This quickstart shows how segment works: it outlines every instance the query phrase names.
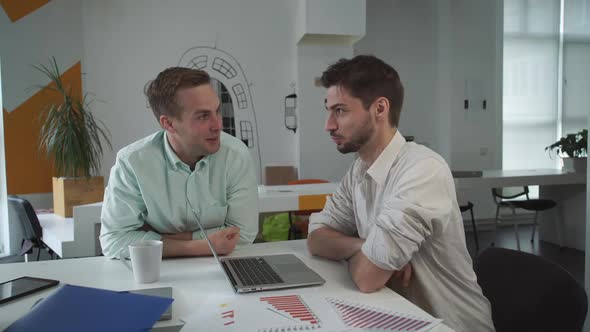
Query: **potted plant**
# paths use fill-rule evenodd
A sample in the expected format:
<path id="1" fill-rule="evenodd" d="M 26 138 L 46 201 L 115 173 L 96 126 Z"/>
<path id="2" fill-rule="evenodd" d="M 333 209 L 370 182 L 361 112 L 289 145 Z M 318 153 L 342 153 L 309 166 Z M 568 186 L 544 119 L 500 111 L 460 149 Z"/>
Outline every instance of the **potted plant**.
<path id="1" fill-rule="evenodd" d="M 42 65 L 32 66 L 50 79 L 51 84 L 37 87 L 60 95 L 60 102 L 46 105 L 42 111 L 40 117 L 43 122 L 41 126 L 39 141 L 39 147 L 53 163 L 57 176 L 53 178 L 53 190 L 54 212 L 65 217 L 71 217 L 73 206 L 102 201 L 104 192 L 104 179 L 99 174 L 103 151 L 102 141 L 112 149 L 108 132 L 102 123 L 97 122 L 90 111 L 87 99 L 87 94 L 81 95 L 74 94 L 71 87 L 65 87 L 56 61 L 53 56 L 49 66 Z"/>
<path id="2" fill-rule="evenodd" d="M 585 129 L 577 133 L 568 134 L 564 137 L 561 138 L 556 142 L 546 147 L 545 150 L 549 150 L 550 156 L 552 152 L 557 156 L 562 158 L 564 164 L 564 168 L 577 171 L 575 172 L 582 172 L 586 170 L 587 160 L 587 148 L 588 130 Z"/>

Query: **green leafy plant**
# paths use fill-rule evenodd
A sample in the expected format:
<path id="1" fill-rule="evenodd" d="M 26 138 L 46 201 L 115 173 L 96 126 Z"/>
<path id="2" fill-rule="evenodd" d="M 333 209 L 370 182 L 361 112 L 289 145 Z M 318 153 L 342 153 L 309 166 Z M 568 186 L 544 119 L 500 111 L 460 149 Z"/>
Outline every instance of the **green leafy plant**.
<path id="1" fill-rule="evenodd" d="M 585 129 L 577 133 L 568 134 L 556 142 L 545 148 L 545 150 L 549 150 L 550 154 L 552 152 L 559 156 L 564 156 L 572 158 L 577 157 L 587 157 L 587 147 L 588 131 L 589 130 Z"/>
<path id="2" fill-rule="evenodd" d="M 42 110 L 40 119 L 43 119 L 39 140 L 39 149 L 45 152 L 48 158 L 53 160 L 54 166 L 59 176 L 68 177 L 78 177 L 83 176 L 88 178 L 99 173 L 103 151 L 102 139 L 112 149 L 108 131 L 102 122 L 95 120 L 89 109 L 89 105 L 87 101 L 87 93 L 80 97 L 73 94 L 71 87 L 64 86 L 56 60 L 53 56 L 49 65 L 32 66 L 49 78 L 52 84 L 46 86 L 42 85 L 37 86 L 38 88 L 58 93 L 62 99 L 60 103 L 49 104 Z"/>

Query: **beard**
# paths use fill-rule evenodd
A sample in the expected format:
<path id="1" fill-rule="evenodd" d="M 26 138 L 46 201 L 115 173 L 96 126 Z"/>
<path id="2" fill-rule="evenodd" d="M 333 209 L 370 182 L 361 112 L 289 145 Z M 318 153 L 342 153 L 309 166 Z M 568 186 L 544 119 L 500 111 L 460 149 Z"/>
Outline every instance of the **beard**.
<path id="1" fill-rule="evenodd" d="M 354 152 L 358 152 L 362 146 L 364 146 L 369 140 L 374 131 L 374 126 L 370 124 L 370 119 L 368 116 L 357 132 L 353 134 L 348 142 L 345 142 L 338 146 L 337 147 L 338 151 L 343 154 Z"/>

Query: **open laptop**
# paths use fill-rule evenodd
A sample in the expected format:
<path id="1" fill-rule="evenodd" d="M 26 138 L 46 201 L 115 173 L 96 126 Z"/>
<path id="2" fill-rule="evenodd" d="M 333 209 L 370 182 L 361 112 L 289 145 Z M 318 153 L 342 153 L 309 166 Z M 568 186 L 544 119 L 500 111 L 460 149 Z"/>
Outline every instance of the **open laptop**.
<path id="1" fill-rule="evenodd" d="M 298 258 L 292 254 L 285 254 L 229 258 L 229 257 L 219 258 L 214 248 L 208 238 L 196 213 L 193 211 L 199 228 L 203 236 L 206 240 L 216 260 L 221 266 L 228 280 L 236 293 L 246 293 L 250 292 L 319 285 L 325 284 L 325 280 L 307 266 Z"/>

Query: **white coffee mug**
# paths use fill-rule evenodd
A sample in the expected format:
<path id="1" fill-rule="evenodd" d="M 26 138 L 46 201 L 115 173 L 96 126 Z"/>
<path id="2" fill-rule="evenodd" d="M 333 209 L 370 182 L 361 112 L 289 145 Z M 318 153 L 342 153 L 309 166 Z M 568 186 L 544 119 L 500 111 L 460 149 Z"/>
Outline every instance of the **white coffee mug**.
<path id="1" fill-rule="evenodd" d="M 163 242 L 158 240 L 143 240 L 134 243 L 128 246 L 131 262 L 131 266 L 123 257 L 121 260 L 125 266 L 133 272 L 134 278 L 137 283 L 149 283 L 157 281 L 160 275 L 160 267 L 162 258 Z"/>

